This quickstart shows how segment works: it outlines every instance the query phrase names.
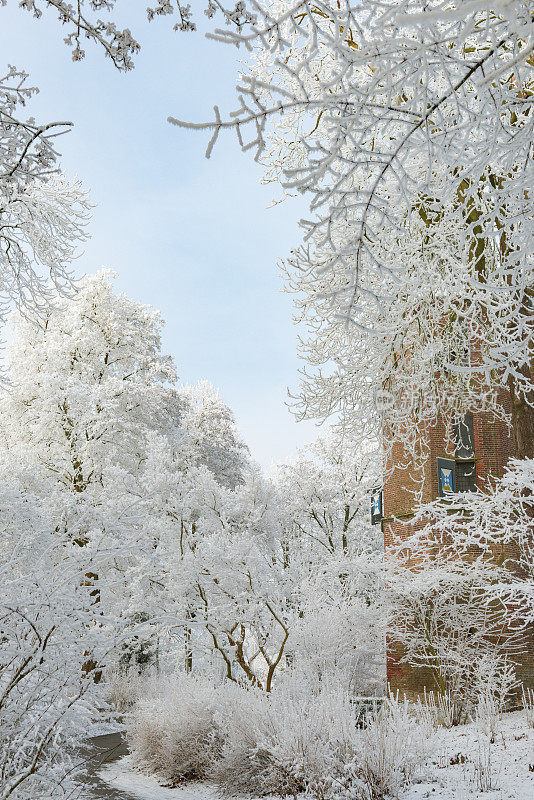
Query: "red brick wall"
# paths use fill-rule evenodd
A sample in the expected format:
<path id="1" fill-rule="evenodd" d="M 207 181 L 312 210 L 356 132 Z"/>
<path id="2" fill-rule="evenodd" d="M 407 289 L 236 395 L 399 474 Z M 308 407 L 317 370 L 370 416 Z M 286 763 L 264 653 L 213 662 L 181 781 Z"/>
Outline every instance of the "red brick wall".
<path id="1" fill-rule="evenodd" d="M 386 478 L 383 495 L 384 517 L 382 524 L 386 554 L 394 536 L 408 537 L 415 530 L 410 521 L 415 502 L 414 492 L 422 485 L 422 501 L 427 502 L 437 498 L 439 493 L 436 457 L 453 457 L 454 453 L 447 447 L 445 426 L 440 423 L 426 430 L 419 424 L 420 433 L 428 447 L 428 455 L 419 473 L 415 474 L 405 447 L 400 440 L 393 443 L 390 461 L 386 465 Z M 513 438 L 506 423 L 492 418 L 489 413 L 473 413 L 477 486 L 480 491 L 484 491 L 487 479 L 491 476 L 502 477 L 509 458 L 514 456 Z M 415 669 L 400 663 L 401 651 L 392 642 L 388 641 L 387 664 L 387 679 L 392 690 L 410 695 L 432 687 L 432 679 L 428 671 Z M 534 634 L 530 637 L 527 652 L 519 665 L 518 674 L 524 684 L 534 687 Z M 510 410 L 510 398 L 508 393 L 503 393 L 501 401 L 506 411 Z"/>
<path id="2" fill-rule="evenodd" d="M 409 454 L 401 441 L 393 441 L 391 455 L 386 463 L 386 480 L 384 486 L 384 517 L 387 518 L 409 514 L 414 508 L 414 493 L 422 483 L 422 502 L 428 502 L 438 497 L 438 479 L 436 461 L 438 457 L 454 457 L 454 453 L 447 441 L 444 423 L 439 423 L 426 429 L 420 426 L 420 434 L 428 446 L 428 454 L 421 468 L 416 471 L 411 463 Z M 508 461 L 514 454 L 513 439 L 506 423 L 497 419 L 492 419 L 489 413 L 474 413 L 473 418 L 477 484 L 482 491 L 488 476 L 501 477 Z"/>

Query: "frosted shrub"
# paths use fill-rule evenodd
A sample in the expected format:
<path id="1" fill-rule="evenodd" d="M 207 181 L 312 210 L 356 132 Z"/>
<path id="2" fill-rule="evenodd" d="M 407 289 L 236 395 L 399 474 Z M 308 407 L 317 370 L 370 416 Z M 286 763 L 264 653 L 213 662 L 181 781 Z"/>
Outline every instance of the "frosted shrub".
<path id="1" fill-rule="evenodd" d="M 482 659 L 475 672 L 476 683 L 478 695 L 474 716 L 480 731 L 493 743 L 498 732 L 502 713 L 509 703 L 518 684 L 514 666 L 505 659 L 494 658 L 490 656 L 486 659 Z"/>
<path id="2" fill-rule="evenodd" d="M 107 679 L 107 685 L 109 697 L 113 707 L 118 713 L 123 712 L 134 705 L 137 700 L 146 692 L 151 680 L 154 680 L 154 676 L 146 675 L 139 675 L 138 671 L 134 669 L 116 669 L 110 673 Z"/>
<path id="3" fill-rule="evenodd" d="M 342 691 L 326 688 L 315 694 L 307 686 L 291 681 L 275 688 L 270 695 L 249 691 L 234 708 L 234 712 L 227 729 L 221 760 L 215 765 L 214 774 L 220 792 L 227 796 L 243 793 L 262 796 L 268 794 L 284 796 L 307 792 L 318 798 L 330 798 L 344 771 L 344 764 L 354 761 L 357 742 L 361 735 L 356 726 L 357 711 L 351 705 L 348 695 Z M 351 783 L 361 785 L 358 777 L 354 777 Z"/>
<path id="4" fill-rule="evenodd" d="M 369 724 L 362 732 L 360 758 L 360 773 L 366 787 L 365 800 L 377 800 L 387 795 L 396 796 L 402 788 L 412 782 L 418 768 L 423 765 L 429 752 L 429 743 L 432 733 L 432 726 L 416 720 L 409 712 L 407 704 L 390 697 L 386 701 L 379 712 L 371 719 Z"/>
<path id="5" fill-rule="evenodd" d="M 491 755 L 491 739 L 483 735 L 478 739 L 476 752 L 474 758 L 474 766 L 477 788 L 482 792 L 488 792 L 497 788 L 496 781 Z"/>
<path id="6" fill-rule="evenodd" d="M 474 676 L 475 686 L 478 692 L 477 704 L 485 697 L 490 696 L 498 712 L 501 713 L 510 703 L 519 685 L 516 673 L 516 666 L 506 656 L 502 657 L 490 652 L 486 657 L 482 657 L 477 665 Z"/>
<path id="7" fill-rule="evenodd" d="M 422 721 L 430 722 L 435 726 L 440 726 L 449 729 L 457 725 L 466 720 L 464 713 L 464 709 L 462 704 L 457 703 L 451 692 L 447 691 L 442 694 L 431 691 L 427 692 L 425 688 L 423 703 L 419 699 L 416 707 Z"/>
<path id="8" fill-rule="evenodd" d="M 182 675 L 178 675 L 167 681 L 154 694 L 141 697 L 126 718 L 126 732 L 128 744 L 135 766 L 142 771 L 156 774 L 162 783 L 174 786 L 185 780 L 206 778 L 213 761 L 218 756 L 222 742 L 220 729 L 215 717 L 219 687 L 205 679 Z"/>
<path id="9" fill-rule="evenodd" d="M 433 505 L 424 512 L 430 516 L 438 509 L 433 521 L 406 539 L 398 540 L 396 553 L 389 559 L 388 568 L 391 573 L 390 605 L 392 610 L 391 636 L 403 644 L 405 651 L 402 660 L 412 667 L 429 669 L 442 697 L 449 695 L 451 700 L 450 717 L 453 725 L 462 724 L 472 717 L 480 696 L 489 690 L 499 704 L 504 704 L 515 685 L 514 667 L 513 663 L 525 649 L 525 627 L 528 614 L 528 585 L 515 580 L 511 569 L 494 564 L 486 552 L 475 560 L 469 557 L 468 546 L 463 540 L 460 525 L 465 525 L 465 517 L 458 512 L 457 529 L 453 525 L 449 510 Z M 415 577 L 413 562 L 419 566 Z"/>
<path id="10" fill-rule="evenodd" d="M 356 727 L 362 710 L 343 689 L 326 684 L 320 688 L 291 676 L 268 693 L 255 689 L 246 689 L 227 682 L 216 685 L 204 679 L 182 676 L 166 683 L 156 694 L 139 699 L 127 719 L 127 735 L 133 760 L 137 768 L 154 773 L 162 783 L 176 785 L 182 781 L 196 779 L 213 779 L 221 796 L 296 796 L 302 793 L 317 800 L 373 800 L 395 794 L 412 781 L 418 767 L 425 761 L 432 728 L 430 715 L 418 720 L 408 712 L 408 705 L 389 697 L 380 711 L 368 716 L 367 728 Z"/>
<path id="11" fill-rule="evenodd" d="M 501 713 L 495 698 L 489 692 L 482 695 L 476 709 L 476 718 L 477 726 L 483 735 L 487 737 L 489 741 L 493 743 L 498 732 Z"/>

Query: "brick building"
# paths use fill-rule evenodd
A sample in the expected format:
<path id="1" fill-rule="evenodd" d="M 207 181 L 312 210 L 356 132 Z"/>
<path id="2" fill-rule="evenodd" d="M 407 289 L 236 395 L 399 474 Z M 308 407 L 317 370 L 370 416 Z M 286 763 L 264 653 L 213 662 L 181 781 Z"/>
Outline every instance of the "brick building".
<path id="1" fill-rule="evenodd" d="M 418 475 L 412 475 L 409 455 L 401 441 L 394 441 L 391 453 L 391 462 L 385 466 L 387 476 L 383 489 L 381 522 L 386 552 L 395 537 L 407 537 L 416 530 L 410 523 L 415 503 L 415 490 L 422 490 L 421 500 L 424 504 L 445 495 L 450 491 L 484 491 L 485 480 L 490 476 L 497 478 L 503 476 L 508 460 L 515 455 L 512 436 L 506 423 L 495 419 L 486 413 L 467 414 L 461 425 L 455 426 L 453 441 L 448 441 L 445 428 L 441 423 L 425 430 L 421 425 L 421 433 L 427 447 L 427 456 Z M 435 688 L 429 671 L 410 667 L 400 662 L 400 652 L 390 645 L 387 654 L 387 677 L 390 687 L 408 695 L 421 692 L 425 686 L 429 689 Z M 517 673 L 524 683 L 534 688 L 534 641 L 532 637 L 527 652 L 518 667 Z M 510 396 L 505 396 L 500 399 L 507 412 L 510 406 Z"/>

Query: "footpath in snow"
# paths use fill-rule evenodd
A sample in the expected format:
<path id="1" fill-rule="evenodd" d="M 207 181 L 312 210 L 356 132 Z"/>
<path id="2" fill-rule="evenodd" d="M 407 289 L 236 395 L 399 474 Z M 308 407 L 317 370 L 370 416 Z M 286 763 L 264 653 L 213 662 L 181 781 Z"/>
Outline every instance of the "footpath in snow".
<path id="1" fill-rule="evenodd" d="M 169 788 L 160 786 L 155 777 L 142 774 L 132 768 L 130 756 L 126 756 L 102 769 L 99 773 L 101 779 L 126 797 L 138 800 L 217 800 L 218 796 L 214 787 L 204 783 L 192 783 L 176 788 Z"/>

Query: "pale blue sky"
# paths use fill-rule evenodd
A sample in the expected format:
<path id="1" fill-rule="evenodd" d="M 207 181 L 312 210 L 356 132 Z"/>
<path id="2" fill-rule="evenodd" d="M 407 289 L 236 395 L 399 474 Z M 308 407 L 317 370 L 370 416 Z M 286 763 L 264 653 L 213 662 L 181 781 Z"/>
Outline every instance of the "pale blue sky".
<path id="1" fill-rule="evenodd" d="M 173 33 L 168 18 L 149 24 L 144 20 L 144 2 L 122 2 L 122 24 L 131 28 L 143 45 L 133 72 L 119 74 L 101 52 L 88 44 L 86 60 L 76 65 L 62 41 L 62 28 L 50 17 L 36 22 L 13 1 L 0 9 L 0 48 L 2 64 L 10 63 L 31 73 L 29 82 L 41 89 L 29 109 L 40 121 L 71 120 L 76 128 L 57 142 L 66 172 L 79 175 L 96 206 L 90 228 L 91 238 L 77 264 L 77 272 L 95 272 L 102 264 L 118 271 L 117 287 L 132 297 L 160 309 L 166 321 L 164 348 L 174 356 L 182 382 L 192 383 L 204 377 L 220 388 L 221 395 L 231 406 L 254 458 L 266 467 L 285 458 L 319 433 L 313 423 L 296 423 L 285 405 L 287 386 L 297 387 L 296 331 L 292 323 L 291 298 L 282 293 L 277 264 L 301 238 L 296 223 L 305 210 L 302 201 L 293 200 L 269 209 L 275 188 L 260 185 L 261 170 L 230 136 L 222 138 L 209 161 L 204 158 L 207 137 L 168 125 L 167 115 L 198 121 L 210 118 L 215 102 L 228 111 L 234 106 L 234 85 L 241 52 L 194 34 Z"/>

